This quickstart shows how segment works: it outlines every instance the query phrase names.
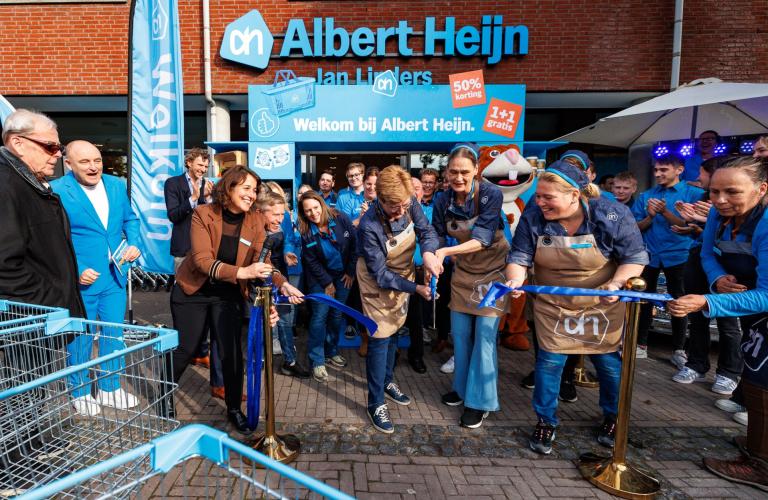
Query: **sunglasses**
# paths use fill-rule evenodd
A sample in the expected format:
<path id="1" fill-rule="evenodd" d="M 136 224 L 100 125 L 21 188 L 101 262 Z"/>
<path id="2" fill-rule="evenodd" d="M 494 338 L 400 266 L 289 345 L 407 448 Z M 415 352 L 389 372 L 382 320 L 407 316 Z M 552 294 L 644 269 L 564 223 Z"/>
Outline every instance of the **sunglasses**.
<path id="1" fill-rule="evenodd" d="M 54 155 L 60 152 L 64 152 L 65 147 L 63 144 L 55 142 L 49 141 L 42 141 L 29 137 L 25 135 L 19 135 L 19 136 L 32 142 L 38 145 L 50 155 Z"/>

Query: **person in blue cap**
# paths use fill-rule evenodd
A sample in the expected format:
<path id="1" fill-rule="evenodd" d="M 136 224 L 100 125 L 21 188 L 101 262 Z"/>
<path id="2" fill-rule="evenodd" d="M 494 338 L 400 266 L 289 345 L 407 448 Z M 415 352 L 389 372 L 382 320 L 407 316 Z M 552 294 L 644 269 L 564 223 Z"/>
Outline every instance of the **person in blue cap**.
<path id="1" fill-rule="evenodd" d="M 739 317 L 744 334 L 742 348 L 744 364 L 741 386 L 745 405 L 749 414 L 747 436 L 733 438 L 744 455 L 734 460 L 704 458 L 704 467 L 727 480 L 751 485 L 768 492 L 768 413 L 766 409 L 768 396 L 768 272 L 768 159 L 755 157 L 742 157 L 727 162 L 714 171 L 710 184 L 710 197 L 715 209 L 710 212 L 705 228 L 701 253 L 701 260 L 713 293 L 704 295 L 686 295 L 668 303 L 670 313 L 678 318 L 700 310 L 710 317 Z"/>
<path id="2" fill-rule="evenodd" d="M 479 303 L 492 282 L 504 280 L 505 255 L 509 252 L 509 243 L 504 235 L 502 215 L 503 194 L 497 186 L 482 179 L 478 167 L 478 149 L 475 144 L 459 143 L 450 152 L 446 174 L 451 187 L 434 202 L 432 222 L 442 243 L 437 255 L 441 263 L 446 256 L 455 258 L 451 280 L 451 330 L 454 340 L 454 373 L 453 390 L 442 396 L 442 403 L 451 406 L 465 405 L 460 420 L 461 427 L 478 428 L 490 411 L 499 411 L 497 388 L 498 375 L 497 352 L 497 338 L 499 321 L 506 312 L 506 302 L 498 304 L 494 307 L 478 308 Z M 445 240 L 449 237 L 455 238 L 458 245 L 445 247 Z"/>
<path id="3" fill-rule="evenodd" d="M 597 186 L 591 184 L 583 166 L 575 166 L 566 160 L 559 160 L 548 167 L 538 180 L 535 196 L 535 204 L 526 209 L 516 229 L 511 250 L 506 259 L 507 286 L 515 288 L 522 285 L 530 268 L 535 265 L 535 284 L 614 290 L 621 289 L 629 278 L 640 274 L 648 259 L 640 233 L 627 206 L 600 198 Z M 615 297 L 601 298 L 578 296 L 561 296 L 540 294 L 533 297 L 533 310 L 539 349 L 536 362 L 533 407 L 539 421 L 528 443 L 532 450 L 546 455 L 551 452 L 558 422 L 556 414 L 562 370 L 569 354 L 589 354 L 597 372 L 600 385 L 600 404 L 605 418 L 596 436 L 602 446 L 612 447 L 614 443 L 621 365 L 620 355 L 625 305 Z"/>

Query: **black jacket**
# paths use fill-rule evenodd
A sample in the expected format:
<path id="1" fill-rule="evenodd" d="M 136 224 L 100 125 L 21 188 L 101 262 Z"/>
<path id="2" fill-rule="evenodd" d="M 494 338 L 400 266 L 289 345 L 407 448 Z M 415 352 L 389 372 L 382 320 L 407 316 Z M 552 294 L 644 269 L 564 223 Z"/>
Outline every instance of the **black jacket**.
<path id="1" fill-rule="evenodd" d="M 185 174 L 168 178 L 164 184 L 164 195 L 166 206 L 168 219 L 173 223 L 171 241 L 171 255 L 178 257 L 184 257 L 191 248 L 190 233 L 193 209 L 189 200 L 191 193 L 187 179 Z M 205 203 L 204 197 L 200 196 L 198 206 Z M 201 180 L 201 193 L 204 186 Z"/>
<path id="2" fill-rule="evenodd" d="M 85 311 L 78 287 L 78 270 L 73 246 L 71 241 L 69 220 L 58 196 L 34 177 L 26 165 L 6 148 L 1 146 L 0 151 L 0 282 L 0 298 L 39 305 L 68 308 L 73 317 L 85 317 Z"/>
<path id="3" fill-rule="evenodd" d="M 311 285 L 318 284 L 324 288 L 328 286 L 334 279 L 341 278 L 344 273 L 352 277 L 356 275 L 355 270 L 357 262 L 357 253 L 356 230 L 348 216 L 342 213 L 337 213 L 334 219 L 335 221 L 334 231 L 336 239 L 336 247 L 340 253 L 344 270 L 340 272 L 335 272 L 328 269 L 326 260 L 321 247 L 321 235 L 302 234 L 302 246 L 301 257 L 305 277 L 306 289 L 309 290 Z"/>

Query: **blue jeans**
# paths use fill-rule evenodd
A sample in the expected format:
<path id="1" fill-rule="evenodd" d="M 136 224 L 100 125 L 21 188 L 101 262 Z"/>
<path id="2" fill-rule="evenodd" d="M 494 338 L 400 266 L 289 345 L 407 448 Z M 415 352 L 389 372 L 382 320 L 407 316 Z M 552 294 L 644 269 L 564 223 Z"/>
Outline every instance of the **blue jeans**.
<path id="1" fill-rule="evenodd" d="M 374 409 L 384 403 L 384 389 L 393 379 L 393 373 L 397 348 L 397 334 L 386 338 L 379 338 L 369 337 L 368 350 L 366 360 L 366 370 L 368 390 L 368 409 Z"/>
<path id="2" fill-rule="evenodd" d="M 83 294 L 82 296 L 88 319 L 116 323 L 123 323 L 125 315 L 127 295 L 125 288 L 112 287 L 98 294 Z M 79 335 L 67 346 L 69 366 L 77 365 L 88 361 L 92 358 L 93 338 L 94 331 L 89 335 Z M 99 373 L 98 387 L 101 391 L 112 392 L 120 388 L 118 372 L 124 368 L 124 358 L 117 358 L 102 364 L 98 367 L 104 372 Z M 126 347 L 122 339 L 123 333 L 123 328 L 102 328 L 99 335 L 99 356 L 104 356 Z M 68 381 L 73 390 L 73 397 L 78 398 L 91 394 L 91 381 L 88 370 L 82 370 L 68 377 Z M 104 376 L 105 372 L 114 375 Z M 109 275 L 104 279 L 112 279 Z"/>
<path id="3" fill-rule="evenodd" d="M 336 309 L 331 309 L 328 305 L 313 301 L 311 318 L 309 324 L 309 332 L 307 344 L 308 357 L 312 368 L 325 365 L 325 358 L 335 356 L 338 351 L 338 343 L 342 325 L 342 313 Z M 341 303 L 345 303 L 351 290 L 344 287 L 339 276 L 333 283 L 336 290 L 335 299 Z M 309 293 L 324 293 L 324 289 L 320 285 L 315 283 L 309 289 Z"/>
<path id="4" fill-rule="evenodd" d="M 537 355 L 535 370 L 535 385 L 533 397 L 533 408 L 539 418 L 550 425 L 558 425 L 558 420 L 556 414 L 560 389 L 561 375 L 568 355 L 548 352 L 540 348 Z M 617 415 L 622 361 L 618 352 L 606 354 L 593 354 L 589 355 L 593 364 L 596 369 L 599 381 L 599 404 L 605 417 Z"/>
<path id="5" fill-rule="evenodd" d="M 500 409 L 497 392 L 498 371 L 497 350 L 497 332 L 500 318 L 477 316 L 451 311 L 451 327 L 454 340 L 454 354 L 455 366 L 453 388 L 464 401 L 464 407 L 485 411 L 496 411 Z"/>
<path id="6" fill-rule="evenodd" d="M 294 333 L 296 306 L 292 304 L 282 304 L 277 306 L 276 305 L 279 316 L 279 320 L 276 326 L 273 330 L 273 336 L 276 330 L 284 361 L 291 366 L 296 360 L 296 350 L 294 340 Z M 298 288 L 300 279 L 300 276 L 294 275 L 290 275 L 288 278 L 290 284 Z"/>

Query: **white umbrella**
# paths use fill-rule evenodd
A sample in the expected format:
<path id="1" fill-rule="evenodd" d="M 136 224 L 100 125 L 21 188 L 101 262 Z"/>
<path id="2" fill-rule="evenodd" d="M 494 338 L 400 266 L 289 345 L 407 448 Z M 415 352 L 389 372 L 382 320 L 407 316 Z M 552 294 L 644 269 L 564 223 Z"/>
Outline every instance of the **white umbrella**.
<path id="1" fill-rule="evenodd" d="M 554 141 L 566 141 L 578 143 L 597 144 L 626 148 L 636 144 L 645 144 L 659 141 L 695 138 L 705 130 L 714 130 L 723 136 L 760 134 L 768 132 L 768 84 L 738 83 L 723 82 L 719 79 L 709 78 L 694 81 L 670 92 L 606 117 L 591 125 L 558 138 Z"/>

